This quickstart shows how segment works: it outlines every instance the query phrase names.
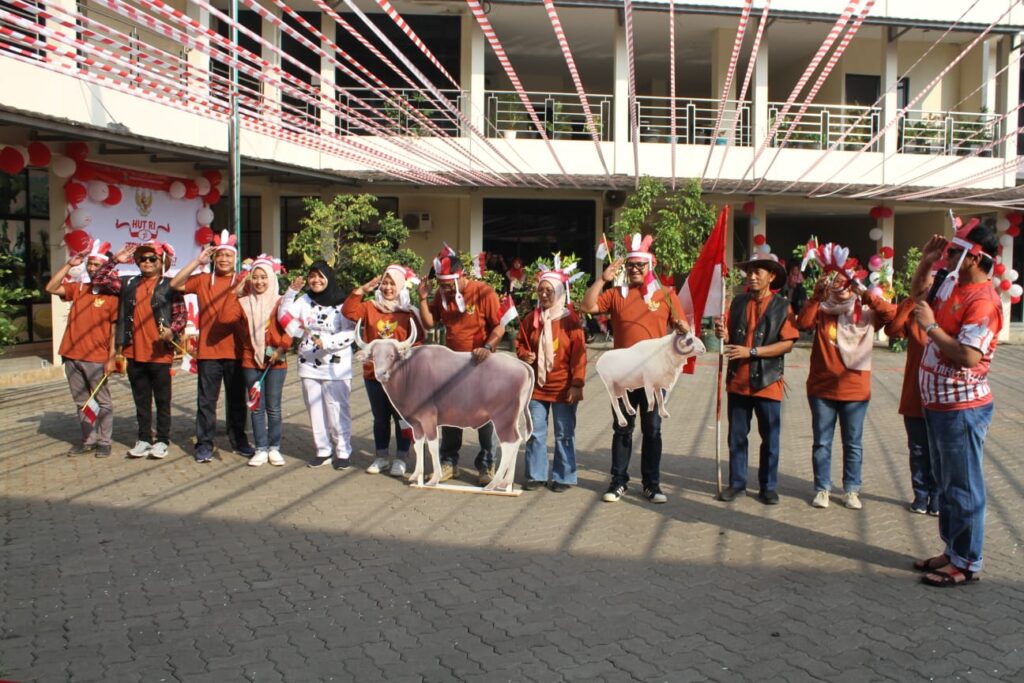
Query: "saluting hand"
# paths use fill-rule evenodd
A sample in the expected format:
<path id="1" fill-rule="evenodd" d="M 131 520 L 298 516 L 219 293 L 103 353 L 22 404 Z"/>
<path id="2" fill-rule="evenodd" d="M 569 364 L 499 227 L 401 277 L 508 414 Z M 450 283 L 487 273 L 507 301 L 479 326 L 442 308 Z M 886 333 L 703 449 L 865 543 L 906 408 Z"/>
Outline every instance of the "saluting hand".
<path id="1" fill-rule="evenodd" d="M 294 278 L 289 285 L 289 289 L 298 292 L 304 287 L 305 283 L 305 278 L 301 275 Z"/>
<path id="2" fill-rule="evenodd" d="M 207 244 L 202 250 L 197 258 L 200 265 L 210 264 L 215 248 L 213 245 Z"/>
<path id="3" fill-rule="evenodd" d="M 134 244 L 126 243 L 113 255 L 114 262 L 121 264 L 128 263 L 132 258 L 137 247 Z"/>
<path id="4" fill-rule="evenodd" d="M 620 271 L 624 263 L 624 258 L 617 258 L 607 267 L 605 269 L 602 274 L 602 279 L 606 282 L 613 282 L 616 276 Z"/>

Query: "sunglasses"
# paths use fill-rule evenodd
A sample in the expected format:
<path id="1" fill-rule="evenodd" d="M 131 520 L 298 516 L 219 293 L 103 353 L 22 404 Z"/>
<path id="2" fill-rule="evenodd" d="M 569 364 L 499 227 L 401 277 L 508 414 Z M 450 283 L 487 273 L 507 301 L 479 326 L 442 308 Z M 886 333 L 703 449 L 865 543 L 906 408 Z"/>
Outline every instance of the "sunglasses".
<path id="1" fill-rule="evenodd" d="M 140 256 L 136 258 L 137 262 L 142 263 L 151 263 L 159 261 L 159 257 L 154 255 L 149 255 L 147 256 Z"/>
<path id="2" fill-rule="evenodd" d="M 644 270 L 648 265 L 646 261 L 639 261 L 635 262 L 627 262 L 624 264 L 626 269 L 635 270 Z"/>

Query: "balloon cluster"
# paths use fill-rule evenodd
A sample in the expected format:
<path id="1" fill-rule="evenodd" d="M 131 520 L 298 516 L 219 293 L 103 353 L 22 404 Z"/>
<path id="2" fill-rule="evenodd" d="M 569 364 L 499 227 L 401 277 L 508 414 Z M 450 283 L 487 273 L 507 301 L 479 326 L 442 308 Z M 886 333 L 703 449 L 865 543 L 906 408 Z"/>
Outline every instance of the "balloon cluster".
<path id="1" fill-rule="evenodd" d="M 38 141 L 33 141 L 25 145 L 7 145 L 0 147 L 0 171 L 10 175 L 14 175 L 21 172 L 26 166 L 39 167 L 45 167 L 49 165 L 51 160 L 51 152 L 45 143 Z"/>
<path id="2" fill-rule="evenodd" d="M 879 205 L 871 208 L 868 215 L 875 221 L 885 218 L 891 218 L 893 215 L 893 210 L 892 208 Z"/>
<path id="3" fill-rule="evenodd" d="M 1021 301 L 1024 288 L 1018 283 L 1019 273 L 1003 261 L 1003 254 L 1013 254 L 1013 240 L 1020 235 L 1020 226 L 1024 215 L 1017 212 L 1007 214 L 1005 220 L 1005 229 L 999 239 L 1000 247 L 1000 252 L 993 267 L 992 276 L 993 284 L 1004 301 L 1015 304 Z"/>
<path id="4" fill-rule="evenodd" d="M 766 235 L 758 233 L 753 236 L 754 250 L 755 254 L 771 254 L 771 246 L 766 241 Z"/>
<path id="5" fill-rule="evenodd" d="M 894 252 L 892 247 L 886 246 L 868 260 L 868 279 L 869 285 L 868 294 L 890 301 L 895 297 L 894 280 L 894 269 L 893 262 Z"/>

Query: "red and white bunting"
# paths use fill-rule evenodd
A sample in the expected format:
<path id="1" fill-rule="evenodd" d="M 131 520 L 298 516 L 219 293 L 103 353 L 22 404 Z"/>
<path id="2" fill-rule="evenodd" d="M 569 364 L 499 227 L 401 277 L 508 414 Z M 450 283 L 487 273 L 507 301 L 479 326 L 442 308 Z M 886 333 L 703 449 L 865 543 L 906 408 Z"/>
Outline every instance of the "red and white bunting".
<path id="1" fill-rule="evenodd" d="M 714 125 L 711 130 L 717 138 L 721 129 L 721 123 L 732 86 L 739 56 L 743 43 L 750 13 L 752 8 L 753 0 L 745 0 L 740 16 L 724 84 L 722 93 L 719 102 Z M 708 147 L 704 168 L 701 175 L 702 181 L 706 176 L 709 165 L 716 146 L 712 145 Z M 731 137 L 727 139 L 726 147 L 731 146 Z"/>
<path id="2" fill-rule="evenodd" d="M 635 186 L 639 187 L 639 159 L 638 106 L 636 88 L 636 71 L 633 23 L 633 6 L 631 0 L 624 0 L 624 20 L 627 51 L 627 91 L 628 97 L 630 133 L 632 140 L 634 171 L 634 180 Z"/>
<path id="3" fill-rule="evenodd" d="M 456 89 L 461 89 L 461 85 L 456 81 L 427 47 L 399 13 L 387 0 L 376 0 L 378 5 L 394 22 L 439 71 Z"/>

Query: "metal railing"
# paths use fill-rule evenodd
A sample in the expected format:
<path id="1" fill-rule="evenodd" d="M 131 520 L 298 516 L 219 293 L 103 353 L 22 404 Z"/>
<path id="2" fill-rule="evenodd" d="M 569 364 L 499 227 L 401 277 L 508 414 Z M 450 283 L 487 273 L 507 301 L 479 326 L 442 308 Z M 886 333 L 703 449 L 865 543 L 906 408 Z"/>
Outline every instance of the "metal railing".
<path id="1" fill-rule="evenodd" d="M 576 93 L 528 92 L 527 97 L 550 138 L 586 140 L 591 138 L 582 104 Z M 490 91 L 486 91 L 486 133 L 490 138 L 500 136 L 526 138 L 541 137 L 518 94 L 511 91 Z M 612 95 L 588 94 L 587 98 L 594 124 L 601 140 L 611 141 Z"/>
<path id="2" fill-rule="evenodd" d="M 337 95 L 339 104 L 351 109 L 367 121 L 365 125 L 338 117 L 337 126 L 340 133 L 358 135 L 379 135 L 382 129 L 392 134 L 420 137 L 449 136 L 460 136 L 461 127 L 458 118 L 442 103 L 420 90 L 412 89 L 393 89 L 400 97 L 384 97 L 366 88 L 341 88 Z M 461 112 L 465 95 L 464 91 L 449 89 L 438 91 Z"/>
<path id="3" fill-rule="evenodd" d="M 931 112 L 920 110 L 908 110 L 899 123 L 898 150 L 903 153 L 928 154 L 967 155 L 1001 137 L 1000 128 L 996 116 L 983 112 Z M 988 149 L 979 153 L 979 157 L 993 157 L 993 149 Z"/>
<path id="4" fill-rule="evenodd" d="M 750 103 L 727 99 L 717 131 L 715 127 L 719 109 L 719 100 L 690 98 L 675 98 L 676 114 L 675 131 L 676 143 L 706 145 L 730 143 L 734 145 L 751 146 L 751 118 Z M 671 142 L 673 131 L 671 117 L 672 99 L 667 97 L 637 96 L 637 117 L 640 142 Z M 733 131 L 731 139 L 728 134 Z"/>
<path id="5" fill-rule="evenodd" d="M 792 107 L 783 118 L 771 142 L 772 147 L 823 150 L 842 140 L 839 149 L 857 152 L 878 133 L 882 109 L 875 107 L 836 105 L 809 105 L 800 118 L 796 117 L 800 107 Z M 784 103 L 769 103 L 769 127 L 774 126 Z M 880 145 L 877 139 L 868 151 L 879 151 Z"/>

